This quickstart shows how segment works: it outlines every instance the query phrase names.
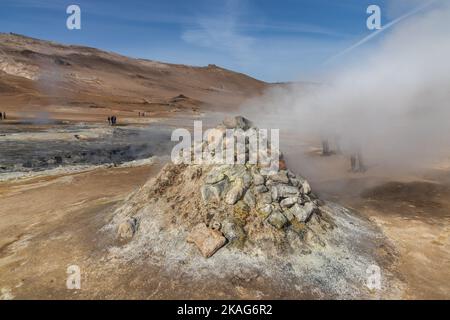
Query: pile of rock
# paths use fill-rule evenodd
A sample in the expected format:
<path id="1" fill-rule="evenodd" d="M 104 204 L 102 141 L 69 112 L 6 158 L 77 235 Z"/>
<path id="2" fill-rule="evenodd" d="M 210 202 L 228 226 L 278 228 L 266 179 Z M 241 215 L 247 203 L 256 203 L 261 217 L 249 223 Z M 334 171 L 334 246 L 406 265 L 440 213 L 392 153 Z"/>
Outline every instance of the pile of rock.
<path id="1" fill-rule="evenodd" d="M 234 210 L 245 214 L 255 213 L 264 219 L 273 226 L 280 229 L 288 224 L 295 225 L 306 223 L 318 208 L 318 201 L 312 193 L 308 182 L 303 178 L 297 176 L 289 170 L 279 170 L 276 174 L 268 175 L 259 169 L 257 165 L 222 165 L 213 167 L 206 176 L 205 183 L 200 187 L 202 199 L 205 203 L 222 202 L 233 207 Z"/>
<path id="2" fill-rule="evenodd" d="M 266 170 L 272 165 L 265 163 L 250 163 L 248 146 L 246 146 L 246 161 L 242 164 L 167 164 L 153 183 L 149 191 L 149 198 L 159 207 L 167 207 L 167 219 L 170 223 L 170 227 L 181 228 L 188 232 L 188 242 L 194 243 L 205 257 L 209 257 L 224 245 L 235 247 L 244 250 L 256 246 L 270 251 L 269 246 L 286 249 L 294 239 L 306 243 L 312 238 L 317 240 L 319 233 L 331 226 L 330 221 L 321 213 L 319 200 L 311 191 L 309 183 L 302 177 L 295 174 L 286 168 L 282 155 L 269 150 L 272 159 L 276 156 L 280 165 L 277 171 Z M 225 133 L 226 129 L 244 131 L 257 130 L 249 121 L 241 116 L 226 120 L 217 127 L 215 137 L 220 133 L 222 139 L 226 139 Z M 135 227 L 138 223 L 127 220 L 127 227 L 121 231 L 127 235 L 134 234 L 134 229 L 129 226 Z M 208 148 L 218 140 L 203 142 L 202 149 L 213 153 L 215 148 Z"/>

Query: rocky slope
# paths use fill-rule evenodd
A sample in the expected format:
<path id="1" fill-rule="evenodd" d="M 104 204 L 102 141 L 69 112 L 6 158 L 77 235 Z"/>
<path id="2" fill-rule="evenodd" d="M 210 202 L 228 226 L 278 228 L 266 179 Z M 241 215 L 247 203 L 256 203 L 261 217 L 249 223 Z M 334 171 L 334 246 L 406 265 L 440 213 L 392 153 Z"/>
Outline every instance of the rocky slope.
<path id="1" fill-rule="evenodd" d="M 209 108 L 217 107 L 224 108 L 236 107 L 245 98 L 261 93 L 267 84 L 253 78 L 212 65 L 204 67 L 195 67 L 157 62 L 148 60 L 130 58 L 117 54 L 88 47 L 61 44 L 31 38 L 15 34 L 0 33 L 0 93 L 3 97 L 3 103 L 5 107 L 13 105 L 20 107 L 29 104 L 45 105 L 56 104 L 102 108 L 109 107 L 119 110 L 131 110 L 138 108 L 149 111 L 156 108 L 166 109 L 171 107 L 188 108 L 198 107 Z"/>

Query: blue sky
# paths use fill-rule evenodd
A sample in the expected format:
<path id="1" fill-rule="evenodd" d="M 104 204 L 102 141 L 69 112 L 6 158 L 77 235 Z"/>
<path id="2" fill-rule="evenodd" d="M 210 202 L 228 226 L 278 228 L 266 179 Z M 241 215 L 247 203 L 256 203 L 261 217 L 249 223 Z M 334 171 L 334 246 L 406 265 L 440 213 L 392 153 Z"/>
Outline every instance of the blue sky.
<path id="1" fill-rule="evenodd" d="M 367 7 L 371 4 L 380 5 L 382 12 L 382 23 L 386 24 L 420 4 L 419 0 L 273 0 L 230 0 L 226 1 L 210 0 L 135 0 L 122 1 L 108 0 L 78 0 L 74 1 L 54 0 L 2 0 L 0 4 L 0 31 L 19 33 L 34 37 L 70 44 L 81 44 L 140 58 L 202 66 L 212 63 L 226 68 L 245 73 L 262 80 L 273 82 L 311 79 L 324 68 L 325 61 L 371 33 L 366 27 Z M 67 30 L 66 25 L 66 7 L 74 3 L 81 7 L 82 30 Z M 376 43 L 376 39 L 365 46 L 368 47 Z"/>

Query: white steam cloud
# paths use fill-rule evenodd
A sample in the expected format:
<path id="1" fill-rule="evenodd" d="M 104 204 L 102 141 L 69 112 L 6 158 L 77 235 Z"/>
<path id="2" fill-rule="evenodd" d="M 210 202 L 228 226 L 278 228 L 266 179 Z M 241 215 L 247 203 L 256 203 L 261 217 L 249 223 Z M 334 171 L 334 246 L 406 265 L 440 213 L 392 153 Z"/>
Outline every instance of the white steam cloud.
<path id="1" fill-rule="evenodd" d="M 269 126 L 291 131 L 300 137 L 305 136 L 327 137 L 332 141 L 338 136 L 343 150 L 349 154 L 359 149 L 367 161 L 378 166 L 382 165 L 413 169 L 450 155 L 450 5 L 443 5 L 436 9 L 411 17 L 399 24 L 388 33 L 380 44 L 365 57 L 330 76 L 328 84 L 308 87 L 300 84 L 271 90 L 265 94 L 263 98 L 250 101 L 243 108 L 245 114 Z"/>

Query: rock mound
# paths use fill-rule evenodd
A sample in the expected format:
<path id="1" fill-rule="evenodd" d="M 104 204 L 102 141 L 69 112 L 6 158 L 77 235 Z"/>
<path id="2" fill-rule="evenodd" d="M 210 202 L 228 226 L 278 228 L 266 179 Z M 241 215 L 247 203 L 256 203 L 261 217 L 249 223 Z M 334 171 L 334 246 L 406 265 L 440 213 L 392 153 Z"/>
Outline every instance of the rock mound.
<path id="1" fill-rule="evenodd" d="M 202 244 L 211 243 L 233 246 L 246 251 L 252 250 L 256 247 L 265 250 L 288 250 L 293 242 L 313 242 L 325 245 L 322 235 L 333 226 L 332 218 L 320 210 L 320 200 L 313 194 L 307 180 L 281 165 L 276 171 L 266 170 L 271 165 L 260 161 L 251 164 L 248 145 L 246 145 L 245 162 L 240 164 L 177 164 L 169 163 L 162 170 L 148 192 L 150 201 L 169 204 L 170 210 L 168 214 L 173 225 L 186 227 L 194 238 L 205 237 L 202 241 L 190 241 L 196 244 L 205 257 L 209 257 L 219 249 L 213 245 L 211 249 Z M 226 139 L 226 127 L 233 135 L 257 130 L 250 121 L 242 117 L 235 117 L 226 120 L 214 130 L 215 138 L 220 131 L 220 139 Z M 205 141 L 201 146 L 203 152 L 214 154 L 216 148 L 209 148 L 218 141 Z M 197 232 L 203 225 L 217 232 Z M 218 231 L 222 233 L 226 242 L 214 236 Z M 283 163 L 282 154 L 276 153 L 278 162 Z M 239 157 L 235 149 L 235 158 Z M 274 154 L 269 147 L 269 153 Z"/>
<path id="2" fill-rule="evenodd" d="M 197 164 L 167 163 L 159 174 L 129 196 L 116 211 L 113 220 L 102 229 L 111 240 L 111 246 L 103 260 L 105 270 L 116 267 L 118 263 L 139 268 L 155 268 L 173 282 L 166 289 L 172 293 L 174 286 L 180 285 L 188 298 L 195 292 L 208 292 L 208 297 L 221 298 L 275 298 L 383 298 L 395 296 L 401 291 L 402 285 L 391 272 L 390 266 L 394 263 L 393 249 L 379 230 L 368 220 L 336 204 L 321 201 L 315 196 L 306 180 L 283 166 L 282 154 L 271 150 L 271 159 L 279 161 L 280 165 L 275 172 L 266 169 L 272 165 L 265 163 L 250 163 L 252 149 L 245 151 L 245 162 L 233 165 L 202 163 Z M 249 133 L 256 128 L 246 119 L 239 117 L 225 121 L 215 129 L 222 134 L 228 129 Z M 375 264 L 383 269 L 383 287 L 374 293 L 367 288 L 367 269 Z M 214 152 L 208 148 L 214 141 L 209 140 L 200 146 L 209 153 Z M 190 148 L 189 152 L 193 153 L 197 148 Z"/>

